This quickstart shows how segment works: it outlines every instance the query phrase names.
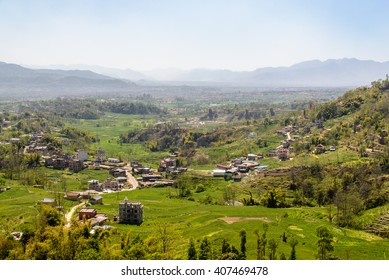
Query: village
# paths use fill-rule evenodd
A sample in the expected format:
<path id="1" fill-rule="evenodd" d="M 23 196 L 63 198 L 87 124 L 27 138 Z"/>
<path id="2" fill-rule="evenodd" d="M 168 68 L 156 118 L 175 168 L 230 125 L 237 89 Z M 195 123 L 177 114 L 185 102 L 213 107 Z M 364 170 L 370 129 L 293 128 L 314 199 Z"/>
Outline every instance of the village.
<path id="1" fill-rule="evenodd" d="M 100 227 L 110 227 L 103 225 L 108 221 L 112 220 L 122 224 L 129 224 L 138 225 L 143 222 L 143 205 L 138 202 L 131 202 L 126 199 L 118 203 L 118 214 L 110 218 L 104 213 L 98 213 L 94 205 L 103 204 L 103 194 L 108 193 L 122 191 L 129 191 L 137 189 L 152 187 L 162 187 L 171 186 L 175 183 L 173 179 L 167 179 L 167 174 L 178 174 L 187 171 L 188 168 L 178 167 L 176 159 L 177 153 L 171 155 L 162 159 L 156 170 L 135 161 L 128 163 L 116 158 L 107 158 L 104 150 L 99 148 L 92 160 L 85 149 L 79 149 L 75 154 L 71 155 L 56 147 L 51 143 L 46 143 L 44 140 L 45 133 L 39 132 L 28 136 L 29 141 L 25 146 L 21 154 L 25 155 L 32 154 L 38 154 L 42 165 L 55 170 L 68 170 L 73 173 L 77 173 L 85 169 L 98 170 L 107 170 L 110 176 L 101 182 L 96 179 L 89 180 L 87 185 L 83 191 L 75 190 L 68 190 L 63 195 L 63 199 L 79 203 L 72 208 L 71 212 L 78 211 L 75 217 L 81 222 L 89 220 L 94 230 Z M 61 199 L 56 199 L 47 197 L 38 202 L 39 204 L 52 206 L 62 212 L 64 207 L 61 205 Z M 23 140 L 20 138 L 12 138 L 9 143 L 2 143 L 5 145 L 13 145 L 17 146 Z M 45 185 L 33 185 L 33 188 L 46 189 Z M 65 215 L 69 224 L 73 215 Z M 0 188 L 0 192 L 8 191 L 10 187 Z"/>
<path id="2" fill-rule="evenodd" d="M 210 173 L 215 177 L 222 177 L 226 180 L 231 180 L 235 182 L 239 182 L 250 174 L 248 172 L 254 172 L 254 174 L 262 176 L 277 176 L 277 174 L 283 174 L 290 171 L 292 168 L 283 168 L 268 170 L 268 165 L 262 165 L 258 162 L 266 156 L 263 154 L 255 154 L 249 153 L 247 156 L 233 159 L 227 164 L 217 164 L 215 169 Z M 273 150 L 268 151 L 266 155 L 269 158 L 277 159 L 280 161 L 293 160 L 292 154 L 294 151 L 292 144 L 297 140 L 304 139 L 302 143 L 311 137 L 310 133 L 312 127 L 319 129 L 324 129 L 322 121 L 318 120 L 311 124 L 300 128 L 298 125 L 289 125 L 284 127 L 276 132 L 276 135 L 286 137 L 286 139 L 281 141 L 279 145 Z M 321 144 L 318 144 L 310 152 L 315 155 L 336 151 L 335 147 L 331 145 L 327 147 Z M 252 132 L 247 136 L 250 138 L 255 138 L 255 134 Z M 302 138 L 300 133 L 305 135 Z"/>
<path id="3" fill-rule="evenodd" d="M 109 219 L 106 214 L 97 212 L 93 205 L 103 204 L 103 193 L 133 190 L 144 188 L 173 186 L 175 175 L 187 171 L 186 167 L 178 166 L 176 159 L 179 153 L 173 153 L 161 159 L 158 168 L 154 169 L 137 161 L 124 162 L 117 158 L 107 158 L 104 150 L 99 147 L 92 160 L 85 149 L 78 149 L 74 155 L 66 153 L 52 143 L 46 141 L 44 132 L 30 134 L 23 150 L 24 155 L 33 153 L 38 154 L 45 167 L 57 170 L 68 170 L 73 173 L 77 173 L 85 169 L 98 170 L 107 170 L 110 176 L 103 181 L 95 179 L 89 180 L 83 191 L 75 190 L 67 190 L 64 194 L 63 198 L 70 201 L 79 202 L 78 206 L 82 207 L 78 212 L 77 218 L 81 221 L 91 219 L 93 226 L 101 226 Z M 216 164 L 216 169 L 211 172 L 213 177 L 222 177 L 226 180 L 231 180 L 235 182 L 239 182 L 250 174 L 258 174 L 265 176 L 270 172 L 266 166 L 259 163 L 266 155 L 249 153 L 244 157 L 232 159 L 228 164 Z M 309 138 L 312 126 L 323 130 L 323 124 L 320 120 L 302 128 L 294 125 L 286 126 L 277 132 L 278 136 L 286 137 L 275 149 L 267 152 L 266 157 L 277 159 L 281 161 L 292 160 L 293 142 L 300 139 L 300 132 L 305 135 L 304 138 Z M 121 201 L 118 206 L 118 215 L 112 216 L 113 221 L 121 223 L 139 224 L 143 222 L 143 206 L 138 202 Z M 326 150 L 335 151 L 335 147 L 331 146 L 327 148 L 320 144 L 315 147 L 314 154 L 326 153 Z M 55 199 L 45 197 L 40 203 L 60 207 Z M 12 138 L 8 144 L 18 145 L 20 138 Z M 34 188 L 46 188 L 42 185 L 33 185 Z M 286 170 L 278 170 L 282 173 Z M 0 189 L 1 192 L 7 189 Z M 273 173 L 277 171 L 271 169 Z"/>

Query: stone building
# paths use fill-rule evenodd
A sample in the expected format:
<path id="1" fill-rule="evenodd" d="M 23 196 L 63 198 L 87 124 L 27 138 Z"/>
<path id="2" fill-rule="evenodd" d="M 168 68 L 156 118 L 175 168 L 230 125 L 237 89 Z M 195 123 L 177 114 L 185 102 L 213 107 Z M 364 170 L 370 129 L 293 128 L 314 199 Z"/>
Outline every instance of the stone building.
<path id="1" fill-rule="evenodd" d="M 96 161 L 101 163 L 105 161 L 106 159 L 106 154 L 104 150 L 100 148 L 99 148 L 97 152 L 96 153 Z"/>
<path id="2" fill-rule="evenodd" d="M 124 224 L 134 224 L 138 225 L 142 223 L 143 221 L 143 206 L 141 203 L 137 202 L 129 202 L 127 198 L 124 199 L 124 200 L 119 203 L 119 223 Z"/>

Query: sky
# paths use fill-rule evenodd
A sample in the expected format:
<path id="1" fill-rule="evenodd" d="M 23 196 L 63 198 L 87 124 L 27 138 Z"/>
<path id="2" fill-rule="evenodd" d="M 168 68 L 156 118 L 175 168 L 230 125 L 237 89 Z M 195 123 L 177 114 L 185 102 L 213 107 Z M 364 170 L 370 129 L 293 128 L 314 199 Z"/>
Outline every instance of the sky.
<path id="1" fill-rule="evenodd" d="M 26 65 L 89 64 L 123 69 L 146 70 L 168 68 L 191 69 L 196 68 L 219 69 L 228 69 L 238 71 L 248 71 L 263 67 L 289 66 L 299 62 L 316 59 L 321 60 L 343 58 L 354 58 L 379 61 L 389 61 L 389 21 L 386 14 L 389 9 L 389 1 L 384 0 L 227 0 L 19 0 L 0 0 L 0 61 Z"/>

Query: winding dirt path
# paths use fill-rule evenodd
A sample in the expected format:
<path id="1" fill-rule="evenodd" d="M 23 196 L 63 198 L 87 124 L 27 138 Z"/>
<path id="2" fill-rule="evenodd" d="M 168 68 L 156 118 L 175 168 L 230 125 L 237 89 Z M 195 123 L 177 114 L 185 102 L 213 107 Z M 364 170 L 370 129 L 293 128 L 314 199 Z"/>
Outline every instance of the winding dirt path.
<path id="1" fill-rule="evenodd" d="M 65 223 L 65 228 L 69 228 L 70 226 L 71 219 L 73 215 L 76 210 L 86 204 L 84 203 L 86 202 L 83 202 L 79 204 L 74 206 L 69 212 L 65 214 L 66 224 Z"/>

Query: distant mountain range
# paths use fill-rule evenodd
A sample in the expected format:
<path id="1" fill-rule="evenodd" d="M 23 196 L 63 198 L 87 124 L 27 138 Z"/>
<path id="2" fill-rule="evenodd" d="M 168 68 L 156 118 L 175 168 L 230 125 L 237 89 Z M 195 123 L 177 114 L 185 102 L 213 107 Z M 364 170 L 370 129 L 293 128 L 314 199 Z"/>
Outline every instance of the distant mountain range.
<path id="1" fill-rule="evenodd" d="M 355 87 L 368 85 L 373 81 L 385 78 L 389 71 L 389 62 L 379 62 L 368 60 L 360 60 L 351 58 L 333 59 L 323 61 L 315 60 L 303 62 L 287 67 L 275 67 L 259 68 L 253 71 L 243 71 L 196 69 L 191 70 L 163 69 L 140 72 L 129 69 L 117 69 L 98 66 L 78 65 L 63 65 L 47 66 L 42 69 L 33 69 L 14 64 L 0 62 L 0 94 L 16 95 L 20 96 L 27 95 L 37 95 L 41 93 L 55 95 L 120 93 L 132 90 L 137 86 L 190 85 L 260 87 Z"/>
<path id="2" fill-rule="evenodd" d="M 274 87 L 282 87 L 286 86 L 295 87 L 353 87 L 357 86 L 368 85 L 375 80 L 385 78 L 386 74 L 389 74 L 389 62 L 377 62 L 369 60 L 347 59 L 332 59 L 324 61 L 314 60 L 300 63 L 287 67 L 275 67 L 259 68 L 253 71 L 241 71 L 198 69 L 184 71 L 176 69 L 154 70 L 145 73 L 159 80 L 198 82 L 212 82 L 251 86 Z"/>
<path id="3" fill-rule="evenodd" d="M 372 81 L 385 77 L 389 72 L 389 62 L 378 62 L 370 60 L 360 60 L 353 58 L 345 58 L 343 59 L 330 59 L 325 61 L 313 60 L 295 64 L 289 67 L 273 67 L 259 68 L 253 71 L 242 71 L 199 69 L 186 70 L 174 69 L 161 69 L 145 71 L 141 72 L 128 69 L 124 70 L 97 66 L 80 65 L 60 66 L 62 65 L 50 66 L 51 68 L 66 69 L 73 69 L 90 70 L 105 75 L 121 79 L 126 79 L 134 81 L 141 85 L 145 84 L 156 85 L 160 82 L 163 84 L 183 85 L 181 84 L 196 85 L 224 85 L 270 87 L 353 87 L 365 85 L 369 85 Z"/>
<path id="4" fill-rule="evenodd" d="M 79 70 L 71 70 L 67 71 L 63 70 L 41 69 L 30 69 L 19 65 L 0 62 L 0 94 L 9 95 L 26 96 L 24 97 L 35 96 L 44 93 L 50 95 L 60 95 L 85 94 L 111 92 L 122 92 L 130 89 L 136 85 L 128 80 L 122 80 L 95 73 L 91 71 Z"/>

